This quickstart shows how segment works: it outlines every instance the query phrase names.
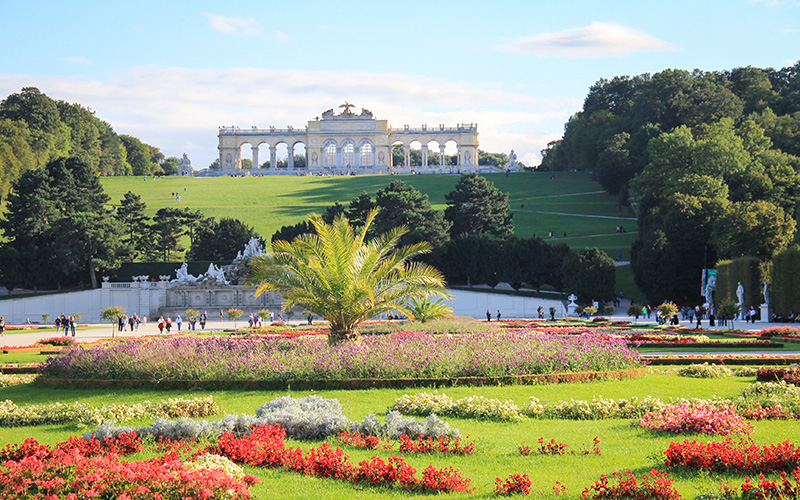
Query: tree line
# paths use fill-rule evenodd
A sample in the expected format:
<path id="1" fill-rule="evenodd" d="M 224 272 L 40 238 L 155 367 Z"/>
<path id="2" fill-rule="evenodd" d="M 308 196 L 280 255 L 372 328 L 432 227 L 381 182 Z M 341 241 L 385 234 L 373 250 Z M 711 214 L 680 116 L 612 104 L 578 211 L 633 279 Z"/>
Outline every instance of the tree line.
<path id="1" fill-rule="evenodd" d="M 598 182 L 610 193 L 619 197 L 620 205 L 632 205 L 639 218 L 639 233 L 631 251 L 635 282 L 652 302 L 669 299 L 688 304 L 700 302 L 700 278 L 703 267 L 713 267 L 718 260 L 749 256 L 765 261 L 795 242 L 800 189 L 800 63 L 779 70 L 748 67 L 716 72 L 667 70 L 652 75 L 622 76 L 600 80 L 591 87 L 580 112 L 569 119 L 562 139 L 550 143 L 543 153 L 541 168 L 552 170 L 587 170 L 593 172 Z"/>
<path id="2" fill-rule="evenodd" d="M 180 160 L 175 157 L 166 158 L 159 148 L 145 144 L 135 137 L 116 133 L 110 124 L 97 118 L 92 110 L 78 104 L 52 99 L 34 87 L 26 87 L 0 101 L 0 201 L 6 196 L 13 182 L 26 171 L 44 167 L 51 160 L 70 157 L 79 158 L 87 163 L 96 174 L 117 175 L 173 174 L 178 171 Z"/>
<path id="3" fill-rule="evenodd" d="M 451 284 L 461 283 L 470 286 L 484 284 L 494 287 L 501 282 L 508 282 L 516 291 L 526 285 L 539 290 L 546 284 L 557 290 L 576 294 L 584 304 L 592 300 L 610 300 L 614 294 L 615 286 L 614 262 L 605 253 L 593 248 L 574 253 L 566 244 L 550 244 L 537 237 L 522 239 L 513 236 L 514 228 L 507 195 L 499 190 L 487 179 L 475 173 L 462 175 L 452 191 L 444 196 L 448 206 L 442 211 L 433 209 L 426 195 L 404 182 L 396 180 L 376 193 L 374 199 L 364 191 L 346 206 L 337 202 L 326 209 L 320 218 L 329 225 L 337 216 L 344 215 L 355 229 L 360 229 L 372 209 L 379 209 L 367 231 L 368 239 L 383 234 L 401 225 L 409 228 L 398 244 L 405 246 L 425 241 L 431 243 L 433 251 L 421 259 L 440 269 Z M 293 225 L 284 226 L 271 236 L 272 241 L 293 241 L 297 236 L 314 232 L 314 226 L 306 220 Z"/>
<path id="4" fill-rule="evenodd" d="M 25 171 L 13 184 L 7 201 L 5 218 L 0 220 L 0 228 L 6 241 L 0 247 L 0 281 L 10 289 L 14 287 L 45 289 L 91 285 L 97 287 L 96 272 L 114 270 L 126 261 L 168 261 L 185 250 L 181 245 L 182 236 L 189 236 L 188 260 L 230 261 L 256 233 L 253 228 L 236 219 L 222 217 L 219 221 L 187 208 L 161 208 L 151 218 L 141 197 L 129 191 L 124 196 L 119 205 L 110 205 L 110 198 L 104 191 L 94 168 L 84 159 L 76 157 L 61 157 L 50 161 L 42 168 Z"/>

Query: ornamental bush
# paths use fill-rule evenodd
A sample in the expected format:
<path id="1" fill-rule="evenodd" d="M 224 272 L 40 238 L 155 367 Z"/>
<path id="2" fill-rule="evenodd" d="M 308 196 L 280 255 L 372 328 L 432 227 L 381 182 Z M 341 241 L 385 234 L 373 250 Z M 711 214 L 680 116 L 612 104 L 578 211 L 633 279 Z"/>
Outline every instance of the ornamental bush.
<path id="1" fill-rule="evenodd" d="M 712 364 L 710 365 L 706 362 L 702 364 L 693 364 L 679 368 L 676 375 L 680 376 L 698 378 L 717 378 L 731 376 L 735 373 L 731 369 L 726 367 L 723 365 Z"/>
<path id="2" fill-rule="evenodd" d="M 648 429 L 672 432 L 681 434 L 690 433 L 695 433 L 717 435 L 726 435 L 731 434 L 746 435 L 752 433 L 754 429 L 752 425 L 748 423 L 746 419 L 737 413 L 736 408 L 732 406 L 722 406 L 707 404 L 681 404 L 679 405 L 669 405 L 660 411 L 648 413 L 639 420 L 639 426 Z"/>

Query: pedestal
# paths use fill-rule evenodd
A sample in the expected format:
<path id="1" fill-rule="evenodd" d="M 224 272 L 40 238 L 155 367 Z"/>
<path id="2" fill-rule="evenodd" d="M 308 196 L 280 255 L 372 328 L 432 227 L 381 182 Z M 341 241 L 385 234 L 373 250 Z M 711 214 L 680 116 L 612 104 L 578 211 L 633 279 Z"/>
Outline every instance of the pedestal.
<path id="1" fill-rule="evenodd" d="M 760 307 L 760 318 L 759 323 L 767 323 L 771 321 L 771 308 L 769 304 L 762 304 Z"/>

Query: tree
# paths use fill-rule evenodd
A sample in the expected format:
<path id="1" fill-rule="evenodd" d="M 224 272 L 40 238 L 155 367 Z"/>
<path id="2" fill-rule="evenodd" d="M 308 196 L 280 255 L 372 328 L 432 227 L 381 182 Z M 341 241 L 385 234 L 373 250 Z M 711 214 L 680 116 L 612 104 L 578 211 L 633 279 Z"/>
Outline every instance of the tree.
<path id="1" fill-rule="evenodd" d="M 433 209 L 427 196 L 411 186 L 401 181 L 393 181 L 390 185 L 377 192 L 375 205 L 380 208 L 375 220 L 375 227 L 369 236 L 374 236 L 390 231 L 396 227 L 403 226 L 408 229 L 401 238 L 400 245 L 408 245 L 425 241 L 430 243 L 434 249 L 442 247 L 449 239 L 448 233 L 449 223 L 445 220 L 442 212 Z"/>
<path id="2" fill-rule="evenodd" d="M 149 243 L 149 226 L 148 221 L 151 219 L 145 214 L 146 204 L 142 201 L 140 196 L 128 191 L 123 197 L 119 206 L 116 210 L 116 217 L 122 225 L 125 231 L 126 236 L 123 241 L 127 248 L 128 254 L 132 263 L 138 255 L 145 252 Z"/>
<path id="3" fill-rule="evenodd" d="M 445 218 L 451 223 L 450 234 L 454 236 L 460 234 L 487 234 L 496 236 L 500 238 L 506 238 L 512 235 L 514 229 L 508 201 L 508 194 L 500 191 L 490 182 L 476 173 L 462 174 L 453 191 L 445 195 L 448 206 L 445 210 Z"/>
<path id="4" fill-rule="evenodd" d="M 436 319 L 453 317 L 453 310 L 446 302 L 446 297 L 437 297 L 425 296 L 423 297 L 412 297 L 409 302 L 409 309 L 411 313 L 411 318 L 424 323 Z"/>
<path id="5" fill-rule="evenodd" d="M 183 234 L 183 227 L 181 210 L 172 208 L 162 208 L 157 211 L 150 229 L 153 240 L 150 245 L 147 252 L 149 258 L 156 258 L 161 257 L 162 262 L 169 262 L 171 257 L 172 251 L 181 252 L 185 249 L 179 245 L 179 239 Z"/>
<path id="6" fill-rule="evenodd" d="M 180 160 L 176 157 L 167 157 L 160 165 L 160 172 L 164 175 L 174 175 L 179 172 L 180 164 Z"/>
<path id="7" fill-rule="evenodd" d="M 313 234 L 315 231 L 314 226 L 308 221 L 306 220 L 291 226 L 283 226 L 271 236 L 271 243 L 280 240 L 291 242 L 298 236 L 304 234 Z"/>
<path id="8" fill-rule="evenodd" d="M 377 214 L 375 209 L 369 215 L 362 230 L 355 233 L 345 216 L 337 217 L 332 224 L 325 224 L 318 216 L 310 219 L 318 234 L 298 236 L 293 242 L 273 241 L 271 253 L 254 260 L 247 284 L 257 285 L 256 296 L 268 291 L 276 291 L 285 299 L 284 308 L 288 309 L 299 306 L 328 320 L 330 324 L 329 343 L 336 343 L 357 338 L 356 327 L 365 320 L 392 310 L 398 310 L 409 315 L 408 302 L 414 297 L 444 294 L 444 281 L 440 273 L 428 265 L 411 261 L 418 255 L 430 251 L 431 246 L 426 241 L 398 248 L 398 243 L 407 230 L 404 226 L 395 228 L 370 241 L 366 241 L 366 235 Z"/>
<path id="9" fill-rule="evenodd" d="M 68 138 L 68 129 L 62 125 L 56 102 L 34 87 L 25 87 L 18 93 L 10 95 L 0 103 L 0 119 L 6 118 L 15 121 L 25 122 L 30 130 L 30 144 L 37 157 L 40 165 L 53 158 L 66 153 L 65 148 Z"/>
<path id="10" fill-rule="evenodd" d="M 96 174 L 88 163 L 78 158 L 59 158 L 49 162 L 44 168 L 26 172 L 15 182 L 13 192 L 8 201 L 6 217 L 0 221 L 0 227 L 8 241 L 0 251 L 0 269 L 7 282 L 36 287 L 81 282 L 88 278 L 95 284 L 94 272 L 99 264 L 111 269 L 115 267 L 122 252 L 120 227 L 106 208 L 109 198 L 104 192 Z"/>
<path id="11" fill-rule="evenodd" d="M 613 260 L 604 252 L 596 248 L 586 248 L 564 260 L 562 273 L 564 278 L 564 285 L 567 290 L 576 294 L 582 303 L 589 303 L 593 300 L 605 301 L 613 298 L 615 287 L 615 266 Z"/>
<path id="12" fill-rule="evenodd" d="M 101 317 L 103 320 L 111 322 L 112 326 L 112 338 L 114 338 L 117 327 L 118 322 L 121 317 L 125 315 L 125 310 L 121 307 L 117 306 L 113 306 L 106 309 L 101 312 Z"/>
<path id="13" fill-rule="evenodd" d="M 787 246 L 791 241 L 796 228 L 796 222 L 779 207 L 764 201 L 731 203 L 725 213 L 715 222 L 712 237 L 719 258 L 728 259 L 746 256 L 753 256 L 763 261 L 771 258 L 775 252 Z"/>
<path id="14" fill-rule="evenodd" d="M 244 313 L 241 309 L 232 308 L 228 308 L 225 312 L 226 317 L 230 320 L 234 320 L 234 329 L 238 328 L 237 327 L 236 324 L 236 320 L 241 317 Z"/>
<path id="15" fill-rule="evenodd" d="M 234 218 L 222 217 L 218 223 L 213 218 L 205 219 L 199 226 L 193 243 L 191 247 L 191 256 L 192 260 L 230 261 L 234 259 L 239 251 L 253 238 L 257 236 L 253 228 Z"/>
<path id="16" fill-rule="evenodd" d="M 376 206 L 369 195 L 369 194 L 364 191 L 357 197 L 353 198 L 345 212 L 350 224 L 355 228 L 363 226 L 367 216 Z"/>
<path id="17" fill-rule="evenodd" d="M 152 173 L 153 169 L 150 160 L 150 151 L 147 145 L 143 143 L 138 139 L 128 135 L 123 134 L 119 136 L 125 149 L 127 162 L 131 167 L 133 175 L 141 176 Z"/>

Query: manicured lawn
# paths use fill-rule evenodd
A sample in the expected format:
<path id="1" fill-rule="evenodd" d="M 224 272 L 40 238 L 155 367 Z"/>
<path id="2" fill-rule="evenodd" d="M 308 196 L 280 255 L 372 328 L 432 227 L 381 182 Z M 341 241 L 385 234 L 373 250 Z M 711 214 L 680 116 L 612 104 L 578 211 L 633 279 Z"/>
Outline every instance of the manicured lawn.
<path id="1" fill-rule="evenodd" d="M 437 467 L 453 466 L 470 479 L 477 492 L 470 494 L 453 494 L 458 498 L 492 498 L 495 477 L 506 478 L 511 472 L 528 473 L 533 483 L 533 498 L 556 498 L 551 490 L 557 479 L 567 487 L 567 498 L 578 499 L 584 488 L 605 474 L 618 470 L 630 470 L 642 474 L 653 468 L 664 471 L 659 458 L 671 441 L 687 438 L 705 441 L 716 438 L 699 435 L 679 436 L 642 430 L 623 419 L 587 421 L 526 419 L 516 423 L 483 421 L 449 417 L 444 419 L 477 443 L 477 453 L 470 456 L 431 455 L 406 455 L 407 461 L 419 471 L 431 464 Z M 736 397 L 746 386 L 754 381 L 754 377 L 729 377 L 722 379 L 697 379 L 678 377 L 656 371 L 638 379 L 557 385 L 480 387 L 440 387 L 439 391 L 455 399 L 473 395 L 512 400 L 521 406 L 533 395 L 544 403 L 572 399 L 643 397 L 651 395 L 664 399 L 672 397 Z M 383 416 L 395 399 L 403 394 L 434 390 L 421 388 L 405 390 L 386 389 L 376 390 L 302 392 L 294 391 L 213 391 L 213 397 L 225 413 L 252 413 L 265 402 L 287 394 L 297 398 L 312 394 L 340 400 L 347 417 L 359 421 L 370 412 Z M 358 486 L 327 479 L 315 479 L 292 473 L 249 467 L 247 471 L 260 477 L 263 482 L 251 490 L 255 498 L 264 499 L 293 497 L 318 499 L 339 498 L 408 498 L 412 495 L 398 491 Z M 9 399 L 20 405 L 43 403 L 83 401 L 95 405 L 133 403 L 179 397 L 207 396 L 209 391 L 160 391 L 156 389 L 126 390 L 85 390 L 45 388 L 31 385 L 0 388 L 0 399 Z M 51 444 L 83 432 L 72 425 L 0 428 L 0 444 L 7 442 L 18 443 L 29 437 Z M 670 471 L 683 498 L 691 498 L 711 490 L 724 478 L 740 485 L 745 476 L 734 474 L 719 475 L 677 470 Z M 752 436 L 757 445 L 797 439 L 799 425 L 793 421 L 761 421 L 755 423 L 756 432 Z M 536 447 L 539 436 L 563 442 L 579 454 L 561 456 L 519 455 L 516 447 L 523 444 Z M 396 451 L 363 451 L 341 446 L 355 464 L 376 455 L 386 459 Z M 603 455 L 580 455 L 584 447 L 591 450 L 591 440 L 598 435 Z M 292 442 L 288 443 L 307 450 L 321 442 Z"/>
<path id="2" fill-rule="evenodd" d="M 164 177 L 157 181 L 145 181 L 140 177 L 105 177 L 100 180 L 114 205 L 130 190 L 141 196 L 151 216 L 161 207 L 185 207 L 200 211 L 209 217 L 235 217 L 252 226 L 267 239 L 282 226 L 295 224 L 312 212 L 321 213 L 336 201 L 346 205 L 364 190 L 374 199 L 376 192 L 396 180 L 402 180 L 428 195 L 434 209 L 446 208 L 445 194 L 453 190 L 459 175 L 431 175 L 307 177 L 284 176 L 197 178 Z M 560 173 L 558 181 L 549 180 L 550 173 L 491 174 L 486 176 L 500 190 L 508 193 L 517 236 L 529 237 L 535 234 L 546 239 L 550 230 L 555 233 L 554 241 L 567 243 L 570 247 L 580 249 L 586 246 L 598 246 L 614 256 L 621 252 L 627 259 L 636 228 L 635 218 L 618 210 L 615 198 L 603 192 L 599 185 L 591 181 L 588 172 Z M 630 233 L 616 234 L 617 225 L 623 225 Z M 182 201 L 176 202 L 172 193 L 179 193 Z"/>

